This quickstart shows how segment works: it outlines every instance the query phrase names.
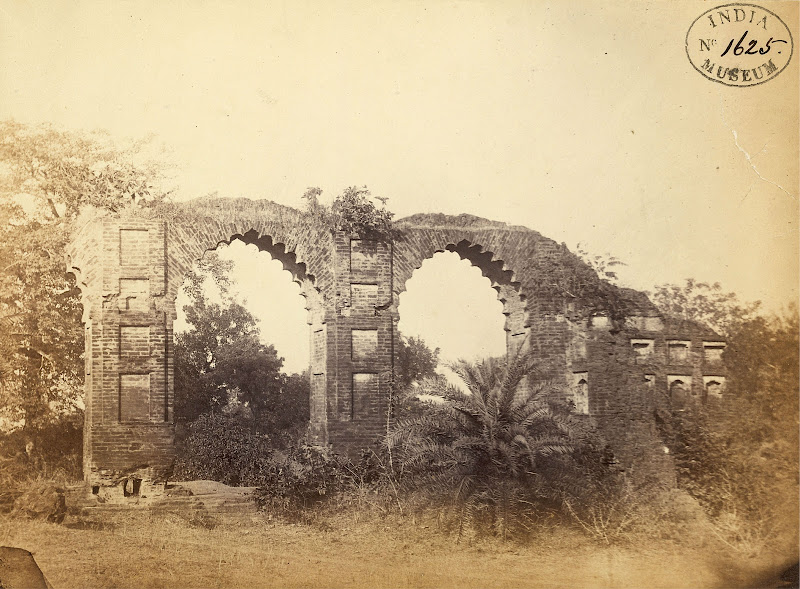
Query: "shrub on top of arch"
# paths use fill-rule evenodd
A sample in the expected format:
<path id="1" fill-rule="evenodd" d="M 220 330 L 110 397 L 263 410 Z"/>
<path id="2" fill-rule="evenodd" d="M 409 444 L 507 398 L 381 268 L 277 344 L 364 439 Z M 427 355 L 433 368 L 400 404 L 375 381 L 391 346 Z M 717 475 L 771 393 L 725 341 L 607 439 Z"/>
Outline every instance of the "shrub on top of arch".
<path id="1" fill-rule="evenodd" d="M 385 203 L 387 199 L 383 197 L 373 197 L 383 203 L 379 209 L 372 200 L 371 193 L 366 186 L 360 187 L 352 186 L 345 189 L 342 194 L 336 197 L 330 207 L 320 204 L 318 198 L 323 192 L 319 187 L 310 187 L 302 197 L 307 200 L 307 211 L 328 227 L 332 231 L 340 231 L 350 234 L 357 234 L 361 237 L 385 241 L 391 241 L 395 236 L 395 231 L 392 224 L 393 213 L 386 209 Z"/>

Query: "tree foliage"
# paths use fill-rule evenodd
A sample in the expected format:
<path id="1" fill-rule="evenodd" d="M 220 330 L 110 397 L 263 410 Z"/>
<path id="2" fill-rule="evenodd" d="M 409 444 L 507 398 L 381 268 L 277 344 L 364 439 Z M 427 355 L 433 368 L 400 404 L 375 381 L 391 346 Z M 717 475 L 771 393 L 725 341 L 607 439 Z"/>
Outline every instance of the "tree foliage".
<path id="1" fill-rule="evenodd" d="M 65 270 L 64 254 L 76 217 L 86 206 L 115 211 L 137 203 L 142 206 L 162 200 L 166 195 L 161 189 L 159 168 L 142 157 L 144 142 L 121 148 L 104 133 L 67 132 L 48 126 L 32 127 L 4 120 L 0 125 L 0 414 L 6 427 L 17 424 L 32 429 L 53 420 L 62 412 L 76 409 L 81 392 L 83 337 L 79 291 Z"/>
<path id="2" fill-rule="evenodd" d="M 609 253 L 603 254 L 592 254 L 587 251 L 582 243 L 578 243 L 576 250 L 576 254 L 597 273 L 600 278 L 607 280 L 612 283 L 616 283 L 618 279 L 618 275 L 614 268 L 626 265 L 623 261 Z"/>
<path id="3" fill-rule="evenodd" d="M 438 364 L 439 348 L 430 349 L 422 338 L 411 336 L 407 338 L 401 335 L 396 361 L 397 383 L 403 389 L 407 388 L 414 382 L 418 382 L 425 378 L 435 377 Z"/>
<path id="4" fill-rule="evenodd" d="M 798 396 L 798 386 L 800 382 L 800 324 L 797 307 L 793 305 L 782 314 L 769 317 L 759 317 L 738 328 L 731 336 L 725 354 L 725 362 L 729 370 L 728 399 L 730 406 L 725 416 L 727 438 L 726 445 L 732 451 L 743 456 L 749 454 L 758 462 L 772 464 L 777 478 L 787 478 L 796 484 L 800 465 L 798 431 L 800 427 L 800 408 Z"/>
<path id="5" fill-rule="evenodd" d="M 730 335 L 743 324 L 755 319 L 760 307 L 760 302 L 748 303 L 742 302 L 734 292 L 725 292 L 719 283 L 699 282 L 689 277 L 683 285 L 665 284 L 657 286 L 651 296 L 652 301 L 665 315 L 697 322 L 713 329 L 724 336 Z"/>
<path id="6" fill-rule="evenodd" d="M 211 252 L 188 274 L 185 289 L 191 302 L 183 308 L 189 329 L 175 337 L 175 410 L 177 419 L 191 421 L 208 412 L 226 412 L 250 423 L 254 430 L 271 434 L 307 423 L 309 387 L 307 375 L 286 375 L 281 372 L 283 362 L 272 345 L 261 343 L 257 320 L 248 309 L 229 293 L 231 264 Z M 207 276 L 220 287 L 221 302 L 210 301 L 205 289 Z"/>

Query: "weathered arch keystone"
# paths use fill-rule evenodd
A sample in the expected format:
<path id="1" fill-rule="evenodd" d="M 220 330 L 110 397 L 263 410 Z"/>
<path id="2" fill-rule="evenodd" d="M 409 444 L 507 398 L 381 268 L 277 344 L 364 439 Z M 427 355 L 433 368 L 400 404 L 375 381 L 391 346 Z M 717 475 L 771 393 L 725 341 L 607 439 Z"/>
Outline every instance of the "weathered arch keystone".
<path id="1" fill-rule="evenodd" d="M 507 350 L 513 352 L 524 346 L 536 354 L 542 374 L 561 385 L 579 413 L 594 421 L 624 467 L 670 480 L 673 469 L 654 428 L 653 411 L 670 403 L 669 379 L 678 373 L 690 399 L 719 398 L 724 375 L 715 350 L 724 344 L 718 335 L 691 324 L 662 317 L 644 294 L 607 284 L 565 247 L 529 229 L 470 216 L 418 215 L 397 221 L 398 236 L 390 243 L 327 230 L 305 213 L 267 201 L 203 199 L 175 207 L 168 216 L 156 217 L 142 211 L 85 220 L 68 251 L 68 271 L 73 272 L 82 291 L 86 340 L 84 459 L 85 480 L 96 490 L 122 487 L 122 494 L 146 493 L 169 476 L 174 454 L 173 323 L 176 317 L 175 300 L 188 270 L 205 252 L 236 239 L 251 243 L 281 261 L 297 282 L 306 301 L 310 334 L 311 426 L 316 441 L 347 453 L 372 443 L 385 431 L 395 352 L 399 343 L 397 329 L 399 297 L 413 272 L 438 251 L 453 251 L 479 268 L 497 292 L 506 316 Z M 680 355 L 673 349 L 681 341 Z M 713 382 L 713 395 L 705 394 Z"/>

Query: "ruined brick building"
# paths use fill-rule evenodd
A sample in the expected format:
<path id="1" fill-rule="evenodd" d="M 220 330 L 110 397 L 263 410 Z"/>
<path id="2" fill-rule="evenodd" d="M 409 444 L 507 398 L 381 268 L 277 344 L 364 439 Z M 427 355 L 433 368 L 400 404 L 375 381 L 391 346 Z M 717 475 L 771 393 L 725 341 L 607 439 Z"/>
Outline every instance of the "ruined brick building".
<path id="1" fill-rule="evenodd" d="M 566 248 L 529 229 L 470 216 L 417 215 L 395 222 L 398 235 L 389 243 L 331 231 L 302 212 L 267 201 L 203 199 L 156 214 L 144 210 L 85 219 L 68 252 L 68 270 L 76 275 L 83 297 L 85 333 L 85 398 L 84 473 L 96 493 L 137 493 L 167 478 L 174 455 L 172 326 L 176 318 L 175 300 L 187 271 L 206 251 L 237 238 L 254 244 L 282 262 L 300 286 L 308 311 L 311 353 L 311 430 L 317 441 L 344 452 L 368 445 L 385 431 L 394 353 L 398 340 L 398 300 L 414 270 L 438 251 L 453 251 L 477 266 L 492 284 L 504 309 L 508 354 L 524 346 L 532 350 L 546 376 L 559 383 L 575 403 L 575 411 L 595 423 L 624 468 L 643 475 L 655 474 L 668 481 L 673 469 L 657 431 L 653 413 L 657 405 L 712 402 L 723 392 L 722 342 L 717 335 L 694 324 L 664 318 L 643 293 L 610 285 Z"/>

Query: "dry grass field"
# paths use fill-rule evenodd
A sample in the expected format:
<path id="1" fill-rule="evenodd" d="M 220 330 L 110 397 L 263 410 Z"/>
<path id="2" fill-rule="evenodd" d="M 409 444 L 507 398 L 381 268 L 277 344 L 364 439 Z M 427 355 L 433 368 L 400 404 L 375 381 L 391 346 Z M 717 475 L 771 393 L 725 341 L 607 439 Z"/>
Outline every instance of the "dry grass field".
<path id="1" fill-rule="evenodd" d="M 21 547 L 31 551 L 45 575 L 55 588 L 258 587 L 540 587 L 544 588 L 617 587 L 776 587 L 775 573 L 785 568 L 786 558 L 764 555 L 748 559 L 722 553 L 718 548 L 692 549 L 664 541 L 619 547 L 598 545 L 576 531 L 556 529 L 527 544 L 503 543 L 491 538 L 457 542 L 437 530 L 435 520 L 426 523 L 404 519 L 330 517 L 310 525 L 278 522 L 262 516 L 208 526 L 208 520 L 194 521 L 178 514 L 141 512 L 112 513 L 100 527 L 72 517 L 63 525 L 6 518 L 0 519 L 0 545 Z"/>

